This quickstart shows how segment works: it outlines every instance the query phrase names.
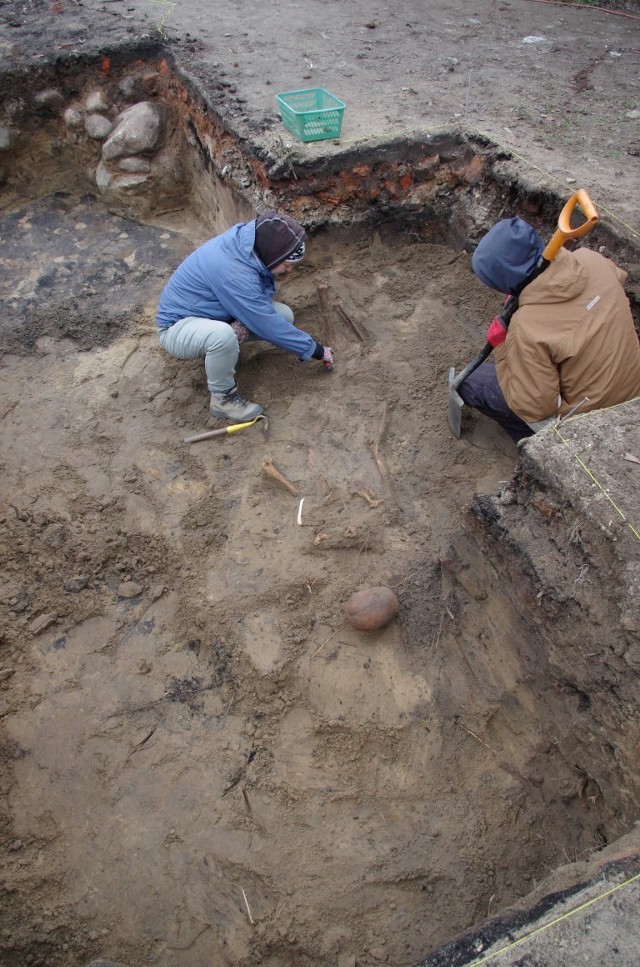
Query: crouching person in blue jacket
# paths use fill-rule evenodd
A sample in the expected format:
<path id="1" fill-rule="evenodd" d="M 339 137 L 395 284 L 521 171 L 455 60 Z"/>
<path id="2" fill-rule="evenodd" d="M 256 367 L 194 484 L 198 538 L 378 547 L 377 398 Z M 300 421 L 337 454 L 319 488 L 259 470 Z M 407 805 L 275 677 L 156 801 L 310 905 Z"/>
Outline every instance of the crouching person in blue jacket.
<path id="1" fill-rule="evenodd" d="M 260 405 L 246 400 L 238 388 L 235 375 L 240 344 L 249 339 L 260 339 L 293 353 L 303 362 L 311 359 L 322 361 L 327 369 L 333 365 L 333 350 L 316 342 L 310 335 L 294 326 L 294 314 L 288 306 L 274 301 L 276 278 L 290 272 L 304 256 L 306 233 L 300 224 L 289 216 L 269 211 L 246 223 L 238 224 L 200 246 L 181 263 L 166 284 L 159 301 L 157 316 L 160 343 L 165 351 L 179 359 L 203 358 L 210 395 L 210 416 L 236 422 L 252 420 L 263 411 Z"/>

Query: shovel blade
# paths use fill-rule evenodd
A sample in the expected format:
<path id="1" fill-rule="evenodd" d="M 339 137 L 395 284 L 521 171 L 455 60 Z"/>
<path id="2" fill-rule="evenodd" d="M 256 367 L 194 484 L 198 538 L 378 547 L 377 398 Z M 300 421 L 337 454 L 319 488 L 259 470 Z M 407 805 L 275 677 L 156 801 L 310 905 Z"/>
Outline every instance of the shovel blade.
<path id="1" fill-rule="evenodd" d="M 463 400 L 458 391 L 463 382 L 486 360 L 493 350 L 493 347 L 488 341 L 483 348 L 465 368 L 457 376 L 453 367 L 449 371 L 449 390 L 448 413 L 448 422 L 452 433 L 456 439 L 460 439 L 461 429 Z"/>
<path id="2" fill-rule="evenodd" d="M 464 402 L 457 391 L 457 387 L 454 385 L 456 378 L 455 368 L 449 369 L 449 387 L 448 410 L 448 424 L 453 435 L 456 439 L 460 439 L 461 431 L 462 413 L 462 409 Z"/>

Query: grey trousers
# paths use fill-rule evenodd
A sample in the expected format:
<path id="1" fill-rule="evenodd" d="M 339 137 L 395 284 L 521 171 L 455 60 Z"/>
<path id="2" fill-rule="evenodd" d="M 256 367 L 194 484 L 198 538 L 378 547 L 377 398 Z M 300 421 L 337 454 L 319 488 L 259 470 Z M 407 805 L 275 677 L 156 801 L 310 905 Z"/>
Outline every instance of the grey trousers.
<path id="1" fill-rule="evenodd" d="M 222 321 L 196 317 L 185 317 L 167 329 L 159 330 L 159 340 L 163 349 L 177 359 L 190 360 L 204 357 L 208 388 L 211 393 L 220 393 L 231 389 L 235 384 L 235 374 L 239 353 L 239 342 L 229 323 Z M 273 308 L 293 325 L 294 315 L 291 309 L 283 303 L 273 302 Z"/>

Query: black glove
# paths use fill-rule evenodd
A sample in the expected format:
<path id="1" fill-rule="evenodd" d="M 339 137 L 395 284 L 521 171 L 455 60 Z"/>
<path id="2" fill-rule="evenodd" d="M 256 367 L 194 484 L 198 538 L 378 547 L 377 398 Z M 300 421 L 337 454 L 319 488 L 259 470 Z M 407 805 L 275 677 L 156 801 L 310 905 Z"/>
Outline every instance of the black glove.
<path id="1" fill-rule="evenodd" d="M 323 362 L 324 369 L 330 372 L 333 368 L 333 350 L 329 347 L 325 347 L 318 343 L 316 343 L 316 348 L 312 354 L 312 358 Z"/>

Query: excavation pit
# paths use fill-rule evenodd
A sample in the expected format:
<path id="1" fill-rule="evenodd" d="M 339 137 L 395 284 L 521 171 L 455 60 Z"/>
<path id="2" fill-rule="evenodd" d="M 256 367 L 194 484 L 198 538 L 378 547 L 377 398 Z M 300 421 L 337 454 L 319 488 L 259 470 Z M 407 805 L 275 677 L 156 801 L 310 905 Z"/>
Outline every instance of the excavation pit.
<path id="1" fill-rule="evenodd" d="M 21 81 L 20 135 L 5 154 L 0 277 L 4 315 L 1 403 L 4 458 L 2 644 L 4 902 L 1 947 L 5 964 L 82 965 L 97 955 L 127 964 L 242 965 L 414 964 L 456 935 L 513 904 L 559 866 L 587 859 L 624 834 L 636 817 L 637 704 L 629 680 L 637 671 L 633 598 L 620 590 L 620 574 L 638 558 L 626 528 L 581 506 L 580 476 L 563 492 L 562 473 L 545 475 L 543 438 L 528 444 L 522 457 L 496 427 L 467 413 L 461 442 L 452 438 L 446 422 L 448 368 L 465 364 L 480 347 L 496 301 L 471 274 L 468 250 L 515 187 L 479 173 L 495 160 L 458 134 L 407 145 L 403 170 L 389 147 L 372 148 L 343 170 L 271 168 L 225 134 L 184 80 L 162 61 L 94 74 Z M 264 344 L 243 347 L 238 383 L 269 414 L 269 438 L 257 428 L 188 446 L 183 437 L 211 428 L 203 367 L 164 355 L 154 329 L 154 305 L 170 272 L 197 244 L 267 204 L 289 209 L 311 225 L 307 258 L 278 290 L 302 327 L 336 351 L 331 375 Z M 64 111 L 99 88 L 115 110 L 128 76 L 161 111 L 167 137 L 159 183 L 92 184 L 101 149 L 64 121 Z M 400 600 L 399 618 L 375 634 L 359 634 L 344 621 L 344 605 L 354 590 L 389 585 Z M 622 408 L 610 422 L 592 418 L 596 476 L 603 447 L 631 448 L 634 414 Z M 520 196 L 546 235 L 555 198 Z M 295 496 L 262 471 L 269 459 L 300 492 Z M 624 467 L 631 510 L 634 464 Z"/>

